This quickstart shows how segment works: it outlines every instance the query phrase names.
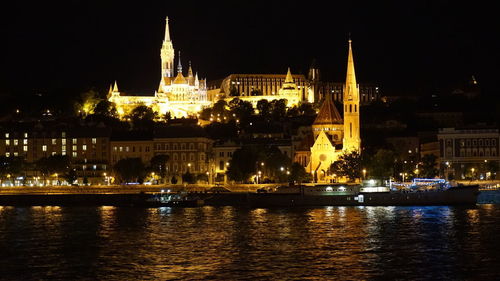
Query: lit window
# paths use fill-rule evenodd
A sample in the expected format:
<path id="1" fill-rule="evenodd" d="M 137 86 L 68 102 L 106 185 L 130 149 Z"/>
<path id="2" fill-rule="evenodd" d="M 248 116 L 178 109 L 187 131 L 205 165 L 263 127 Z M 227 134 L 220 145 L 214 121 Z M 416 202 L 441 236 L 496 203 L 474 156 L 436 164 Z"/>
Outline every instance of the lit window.
<path id="1" fill-rule="evenodd" d="M 5 133 L 5 138 L 9 138 L 9 133 Z"/>
<path id="2" fill-rule="evenodd" d="M 24 133 L 24 138 L 28 138 L 28 133 Z"/>
<path id="3" fill-rule="evenodd" d="M 72 152 L 72 157 L 77 157 L 77 152 Z"/>
<path id="4" fill-rule="evenodd" d="M 23 142 L 24 145 L 27 145 L 28 144 L 28 140 L 26 139 L 24 139 Z"/>
<path id="5" fill-rule="evenodd" d="M 47 145 L 42 145 L 42 151 L 47 151 Z"/>
<path id="6" fill-rule="evenodd" d="M 128 152 L 129 152 L 129 147 L 127 147 L 129 146 L 125 147 L 125 151 Z"/>
<path id="7" fill-rule="evenodd" d="M 123 151 L 123 147 L 121 145 L 119 148 L 120 153 L 121 152 Z"/>
<path id="8" fill-rule="evenodd" d="M 77 139 L 75 138 L 73 138 L 72 141 L 73 144 L 76 144 L 77 143 Z"/>
<path id="9" fill-rule="evenodd" d="M 66 133 L 64 132 L 62 132 L 61 135 L 62 138 L 65 138 L 66 137 Z"/>
<path id="10" fill-rule="evenodd" d="M 56 155 L 56 152 L 52 152 L 51 154 L 52 156 Z"/>
<path id="11" fill-rule="evenodd" d="M 66 139 L 61 139 L 61 141 L 62 145 L 66 145 Z"/>
<path id="12" fill-rule="evenodd" d="M 10 157 L 10 153 L 8 152 L 6 152 L 5 155 L 6 157 Z"/>
<path id="13" fill-rule="evenodd" d="M 97 142 L 96 138 L 92 138 L 92 144 L 96 144 Z"/>
<path id="14" fill-rule="evenodd" d="M 57 141 L 56 139 L 52 139 L 52 145 L 56 145 Z"/>
<path id="15" fill-rule="evenodd" d="M 115 146 L 114 145 L 113 149 L 116 153 L 117 150 L 117 147 Z"/>
<path id="16" fill-rule="evenodd" d="M 18 145 L 18 140 L 16 138 L 14 141 L 14 145 L 18 146 L 16 145 Z"/>
<path id="17" fill-rule="evenodd" d="M 66 146 L 64 144 L 62 147 L 62 151 L 65 152 L 66 150 Z"/>
<path id="18" fill-rule="evenodd" d="M 82 150 L 85 151 L 87 150 L 87 146 L 85 145 L 86 144 L 82 145 Z"/>
<path id="19" fill-rule="evenodd" d="M 14 152 L 13 154 L 15 158 L 16 157 L 18 156 L 18 152 Z"/>
<path id="20" fill-rule="evenodd" d="M 93 165 L 93 170 L 96 170 L 97 169 L 97 165 Z"/>
<path id="21" fill-rule="evenodd" d="M 61 153 L 63 156 L 66 155 L 66 151 L 62 151 L 62 153 Z"/>
<path id="22" fill-rule="evenodd" d="M 23 151 L 26 151 L 24 152 L 28 151 L 28 146 L 26 145 L 23 146 Z"/>
<path id="23" fill-rule="evenodd" d="M 5 140 L 5 142 L 7 146 L 10 145 L 10 140 Z"/>
<path id="24" fill-rule="evenodd" d="M 76 151 L 77 150 L 77 146 L 75 145 L 73 145 L 72 148 L 73 151 Z"/>

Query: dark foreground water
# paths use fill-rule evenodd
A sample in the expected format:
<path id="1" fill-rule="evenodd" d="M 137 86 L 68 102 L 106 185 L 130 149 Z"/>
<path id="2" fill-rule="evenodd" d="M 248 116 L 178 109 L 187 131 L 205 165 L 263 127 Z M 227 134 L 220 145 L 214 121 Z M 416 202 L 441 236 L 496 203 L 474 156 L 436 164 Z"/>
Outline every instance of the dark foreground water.
<path id="1" fill-rule="evenodd" d="M 0 207 L 0 279 L 13 280 L 47 279 L 86 280 L 208 280 L 280 280 L 377 279 L 488 280 L 500 280 L 500 205 L 479 205 L 475 208 L 457 207 L 335 207 L 292 209 L 247 209 L 230 207 L 166 208 L 151 209 L 104 207 Z"/>

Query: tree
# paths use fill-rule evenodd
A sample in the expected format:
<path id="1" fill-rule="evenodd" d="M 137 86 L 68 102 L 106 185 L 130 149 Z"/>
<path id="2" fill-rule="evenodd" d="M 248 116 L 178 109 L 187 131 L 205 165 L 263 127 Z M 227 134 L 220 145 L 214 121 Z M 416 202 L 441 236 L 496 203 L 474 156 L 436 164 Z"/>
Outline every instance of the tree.
<path id="1" fill-rule="evenodd" d="M 248 119 L 253 115 L 254 109 L 251 103 L 246 101 L 244 101 L 238 98 L 234 98 L 229 102 L 229 106 L 230 110 L 232 116 L 238 120 L 239 120 L 239 123 L 246 123 Z"/>
<path id="2" fill-rule="evenodd" d="M 67 173 L 63 174 L 63 178 L 70 184 L 73 184 L 77 179 L 77 174 L 75 169 L 69 169 L 69 171 Z"/>
<path id="3" fill-rule="evenodd" d="M 215 119 L 216 118 L 220 118 L 215 120 L 219 121 L 223 121 L 223 117 L 227 117 L 228 113 L 227 109 L 227 103 L 226 101 L 221 99 L 222 100 L 218 100 L 213 106 L 212 109 L 212 113 Z"/>
<path id="4" fill-rule="evenodd" d="M 257 106 L 256 106 L 260 116 L 266 117 L 270 116 L 271 106 L 267 99 L 262 99 L 257 102 Z"/>
<path id="5" fill-rule="evenodd" d="M 360 169 L 361 159 L 360 154 L 356 151 L 352 151 L 354 152 L 346 153 L 342 154 L 337 161 L 333 162 L 330 168 L 331 172 L 341 176 L 345 176 L 351 181 L 355 181 L 356 178 L 360 178 Z"/>
<path id="6" fill-rule="evenodd" d="M 100 98 L 100 94 L 96 91 L 92 89 L 88 91 L 81 94 L 79 98 L 75 104 L 75 107 L 76 111 L 80 114 L 84 114 L 86 115 L 93 114 L 96 106 L 102 99 Z"/>
<path id="7" fill-rule="evenodd" d="M 294 162 L 291 167 L 291 169 L 289 179 L 290 182 L 296 182 L 300 184 L 302 182 L 310 181 L 311 180 L 311 176 L 310 174 L 306 172 L 305 168 L 300 164 L 296 162 Z"/>
<path id="8" fill-rule="evenodd" d="M 9 157 L 1 156 L 0 159 L 0 177 L 5 177 L 8 175 L 12 177 L 16 177 L 22 175 L 25 171 L 28 165 L 24 159 L 23 157 Z"/>
<path id="9" fill-rule="evenodd" d="M 140 158 L 126 158 L 120 160 L 115 164 L 113 168 L 117 176 L 117 178 L 121 183 L 128 182 L 140 182 L 144 178 L 145 174 L 145 168 Z"/>
<path id="10" fill-rule="evenodd" d="M 183 183 L 186 183 L 191 184 L 195 183 L 196 180 L 194 175 L 188 171 L 185 171 L 187 172 L 182 175 L 182 179 Z"/>
<path id="11" fill-rule="evenodd" d="M 202 110 L 200 113 L 200 119 L 206 120 L 210 120 L 212 113 L 212 108 L 208 107 L 207 107 L 203 109 Z"/>
<path id="12" fill-rule="evenodd" d="M 301 102 L 298 108 L 301 115 L 310 116 L 316 115 L 316 112 L 312 104 L 308 102 Z"/>
<path id="13" fill-rule="evenodd" d="M 231 160 L 230 160 L 227 172 L 229 179 L 236 181 L 243 182 L 247 181 L 252 175 L 256 175 L 260 171 L 262 176 L 264 176 L 270 180 L 275 181 L 286 181 L 286 170 L 288 170 L 291 162 L 289 158 L 285 155 L 275 146 L 245 146 L 234 152 Z"/>
<path id="14" fill-rule="evenodd" d="M 154 125 L 154 121 L 157 116 L 157 113 L 153 111 L 150 107 L 144 105 L 140 105 L 136 107 L 135 107 L 132 111 L 128 116 L 131 120 L 133 128 L 136 129 L 140 128 L 141 129 L 152 129 Z"/>
<path id="15" fill-rule="evenodd" d="M 290 158 L 281 152 L 278 147 L 274 146 L 270 146 L 272 147 L 267 147 L 264 151 L 265 156 L 263 160 L 265 164 L 261 169 L 265 170 L 266 177 L 279 182 L 285 182 L 287 178 L 286 171 L 289 169 L 291 161 Z"/>
<path id="16" fill-rule="evenodd" d="M 175 185 L 175 183 L 176 185 L 178 181 L 176 176 L 174 176 L 176 175 L 172 176 L 171 181 L 171 183 Z"/>
<path id="17" fill-rule="evenodd" d="M 493 161 L 487 161 L 486 165 L 485 170 L 486 168 L 486 173 L 490 172 L 490 178 L 492 179 L 496 179 L 496 175 L 499 169 L 499 165 L 498 161 L 491 160 Z"/>
<path id="18" fill-rule="evenodd" d="M 394 173 L 395 155 L 393 151 L 385 149 L 379 149 L 368 161 L 367 165 L 368 171 L 368 175 L 370 178 L 383 179 L 390 178 Z"/>
<path id="19" fill-rule="evenodd" d="M 285 117 L 286 115 L 287 105 L 287 101 L 284 99 L 281 99 L 277 100 L 270 101 L 271 115 L 275 120 L 279 120 Z"/>
<path id="20" fill-rule="evenodd" d="M 66 174 L 70 169 L 70 160 L 68 156 L 64 155 L 57 154 L 53 155 L 39 159 L 36 163 L 36 166 L 41 173 L 45 176 L 51 175 L 56 173 L 62 175 Z"/>
<path id="21" fill-rule="evenodd" d="M 204 128 L 207 133 L 211 138 L 216 139 L 224 139 L 237 138 L 238 136 L 238 129 L 235 122 L 233 121 L 229 121 L 231 122 L 225 123 L 215 122 L 211 123 Z"/>
<path id="22" fill-rule="evenodd" d="M 421 163 L 419 166 L 420 174 L 422 177 L 429 178 L 433 178 L 437 176 L 438 174 L 438 169 L 436 168 L 437 164 L 436 160 L 437 160 L 436 156 L 433 154 L 425 154 L 421 159 Z"/>
<path id="23" fill-rule="evenodd" d="M 256 170 L 256 163 L 258 159 L 258 154 L 255 150 L 250 147 L 245 147 L 238 149 L 234 152 L 227 170 L 227 174 L 229 179 L 240 182 L 244 182 L 248 180 L 251 175 L 255 174 Z"/>
<path id="24" fill-rule="evenodd" d="M 167 163 L 169 159 L 169 155 L 159 154 L 161 155 L 156 155 L 151 158 L 150 163 L 150 170 L 156 174 L 157 175 L 161 177 L 161 178 L 163 182 L 167 174 Z"/>
<path id="25" fill-rule="evenodd" d="M 94 114 L 103 116 L 116 118 L 118 115 L 115 103 L 111 102 L 107 100 L 100 100 L 96 105 L 94 109 Z"/>

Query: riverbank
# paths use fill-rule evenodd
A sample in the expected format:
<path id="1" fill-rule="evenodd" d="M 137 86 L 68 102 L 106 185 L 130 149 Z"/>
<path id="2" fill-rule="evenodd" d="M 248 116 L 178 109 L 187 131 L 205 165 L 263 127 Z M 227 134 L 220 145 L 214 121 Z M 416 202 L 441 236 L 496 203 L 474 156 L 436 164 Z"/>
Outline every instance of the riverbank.
<path id="1" fill-rule="evenodd" d="M 196 184 L 191 185 L 106 185 L 84 186 L 36 186 L 32 187 L 28 186 L 10 187 L 0 187 L 0 195 L 39 195 L 62 194 L 131 194 L 143 192 L 146 193 L 158 193 L 162 191 L 181 192 L 179 191 L 194 192 L 204 192 L 208 191 L 216 185 Z M 270 189 L 274 188 L 280 184 L 240 184 L 238 185 L 224 185 L 223 188 L 233 192 L 256 192 L 258 188 Z"/>

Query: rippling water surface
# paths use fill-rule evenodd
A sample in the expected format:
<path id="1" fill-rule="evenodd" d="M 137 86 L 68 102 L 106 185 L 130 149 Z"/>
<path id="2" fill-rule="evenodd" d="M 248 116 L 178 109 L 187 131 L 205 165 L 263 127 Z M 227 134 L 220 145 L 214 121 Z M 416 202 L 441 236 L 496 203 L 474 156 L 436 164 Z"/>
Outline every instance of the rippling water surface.
<path id="1" fill-rule="evenodd" d="M 500 278 L 500 205 L 479 205 L 475 208 L 453 207 L 334 207 L 291 209 L 253 209 L 228 207 L 171 208 L 63 207 L 0 207 L 0 279 L 13 280 L 47 279 L 94 280 L 165 280 L 169 279 L 192 280 L 259 280 L 392 279 L 473 279 L 492 280 Z"/>

